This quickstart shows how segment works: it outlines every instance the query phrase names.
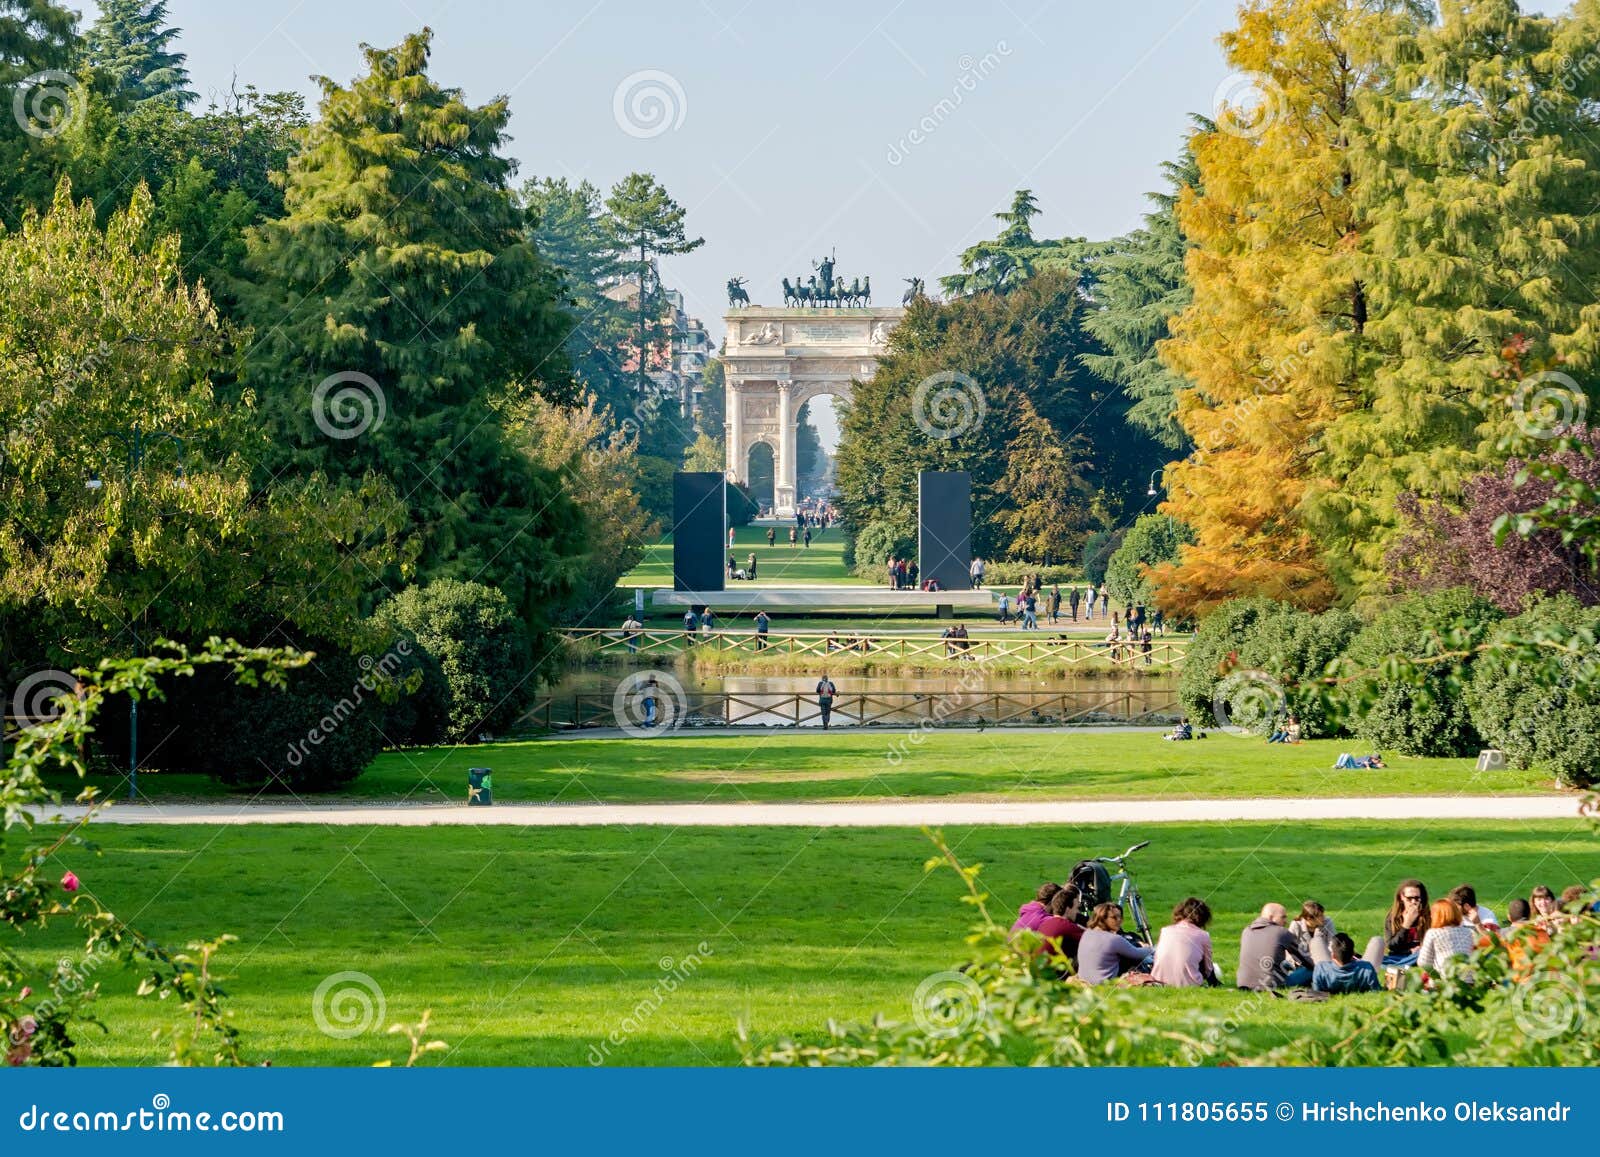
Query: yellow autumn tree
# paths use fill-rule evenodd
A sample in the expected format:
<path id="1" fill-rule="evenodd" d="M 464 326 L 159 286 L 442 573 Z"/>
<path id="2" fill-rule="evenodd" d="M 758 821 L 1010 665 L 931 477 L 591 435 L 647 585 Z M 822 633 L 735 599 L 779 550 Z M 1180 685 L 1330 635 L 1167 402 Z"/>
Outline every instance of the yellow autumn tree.
<path id="1" fill-rule="evenodd" d="M 1302 515 L 1322 431 L 1357 398 L 1369 355 L 1364 337 L 1370 302 L 1361 275 L 1363 222 L 1354 189 L 1350 138 L 1359 99 L 1384 90 L 1379 46 L 1426 15 L 1408 0 L 1254 0 L 1241 6 L 1238 25 L 1220 39 L 1233 77 L 1219 91 L 1216 127 L 1191 139 L 1203 193 L 1188 189 L 1179 201 L 1179 222 L 1192 247 L 1185 263 L 1195 299 L 1173 322 L 1159 353 L 1172 369 L 1193 384 L 1178 396 L 1178 418 L 1196 449 L 1166 471 L 1167 500 L 1161 509 L 1195 529 L 1196 539 L 1176 561 L 1152 572 L 1163 605 L 1177 613 L 1202 613 L 1229 597 L 1261 594 L 1311 609 L 1326 606 L 1337 597 L 1321 552 Z"/>

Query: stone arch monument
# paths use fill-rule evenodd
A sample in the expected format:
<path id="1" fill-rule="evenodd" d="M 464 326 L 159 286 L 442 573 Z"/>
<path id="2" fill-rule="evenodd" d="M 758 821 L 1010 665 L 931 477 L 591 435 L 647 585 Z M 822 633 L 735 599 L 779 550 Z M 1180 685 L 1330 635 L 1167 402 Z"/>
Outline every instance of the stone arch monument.
<path id="1" fill-rule="evenodd" d="M 774 516 L 792 518 L 799 497 L 796 493 L 796 424 L 802 404 L 814 397 L 827 393 L 848 401 L 853 382 L 870 379 L 891 332 L 905 312 L 901 307 L 750 307 L 733 309 L 726 315 L 727 343 L 724 357 L 726 412 L 726 476 L 732 481 L 746 483 L 750 448 L 759 441 L 769 442 L 775 449 Z"/>

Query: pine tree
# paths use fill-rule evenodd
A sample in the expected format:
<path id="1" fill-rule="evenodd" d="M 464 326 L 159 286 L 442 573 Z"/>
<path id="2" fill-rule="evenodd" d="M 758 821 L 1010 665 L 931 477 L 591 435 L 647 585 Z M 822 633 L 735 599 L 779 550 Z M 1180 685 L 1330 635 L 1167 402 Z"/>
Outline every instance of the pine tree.
<path id="1" fill-rule="evenodd" d="M 1385 44 L 1385 61 L 1394 67 L 1394 94 L 1365 104 L 1353 138 L 1358 210 L 1365 222 L 1362 277 L 1372 304 L 1366 334 L 1373 369 L 1323 433 L 1305 520 L 1328 553 L 1331 569 L 1347 590 L 1383 589 L 1386 579 L 1385 555 L 1397 529 L 1396 500 L 1404 492 L 1427 500 L 1454 499 L 1470 475 L 1503 459 L 1502 440 L 1517 433 L 1516 382 L 1503 380 L 1502 348 L 1516 340 L 1529 363 L 1558 365 L 1573 384 L 1591 380 L 1600 350 L 1600 310 L 1592 291 L 1600 270 L 1597 236 L 1600 177 L 1572 58 L 1556 50 L 1557 19 L 1522 14 L 1514 0 L 1444 0 L 1440 22 Z"/>
<path id="2" fill-rule="evenodd" d="M 1164 363 L 1193 384 L 1179 394 L 1179 420 L 1196 448 L 1188 458 L 1167 468 L 1165 511 L 1194 528 L 1197 538 L 1177 563 L 1151 572 L 1163 603 L 1180 612 L 1204 610 L 1229 597 L 1258 593 L 1306 607 L 1324 607 L 1336 598 L 1320 545 L 1304 523 L 1302 505 L 1311 482 L 1317 440 L 1334 418 L 1357 401 L 1370 354 L 1366 332 L 1371 305 L 1358 246 L 1366 229 L 1350 141 L 1359 102 L 1383 93 L 1387 83 L 1375 46 L 1418 25 L 1422 10 L 1406 0 L 1251 0 L 1222 42 L 1230 66 L 1256 77 L 1264 99 L 1251 124 L 1226 111 L 1222 126 L 1191 138 L 1201 186 L 1180 196 L 1179 223 L 1192 247 L 1185 262 L 1195 299 L 1171 324 L 1172 337 L 1159 346 Z"/>
<path id="3" fill-rule="evenodd" d="M 941 286 L 948 295 L 961 296 L 987 291 L 1003 292 L 1041 271 L 1061 269 L 1082 275 L 1085 259 L 1095 251 L 1084 239 L 1041 240 L 1034 238 L 1032 221 L 1041 211 L 1032 189 L 1015 190 L 1010 207 L 992 215 L 1003 227 L 996 238 L 978 243 L 963 252 L 960 258 L 961 272 L 940 278 Z"/>
<path id="4" fill-rule="evenodd" d="M 1086 328 L 1105 348 L 1105 353 L 1083 355 L 1084 364 L 1104 379 L 1119 386 L 1133 402 L 1127 420 L 1174 450 L 1184 449 L 1188 442 L 1177 420 L 1177 394 L 1189 383 L 1164 365 L 1157 352 L 1157 343 L 1169 336 L 1169 321 L 1189 306 L 1193 296 L 1184 265 L 1187 246 L 1177 221 L 1177 204 L 1182 190 L 1198 188 L 1199 172 L 1187 145 L 1179 159 L 1162 163 L 1169 190 L 1147 195 L 1156 209 L 1145 216 L 1143 227 L 1111 242 L 1106 252 L 1094 261 L 1096 309 L 1086 318 Z M 1196 117 L 1197 131 L 1210 131 L 1210 123 Z"/>
<path id="5" fill-rule="evenodd" d="M 167 26 L 167 0 L 101 0 L 99 16 L 83 38 L 83 53 L 88 63 L 111 79 L 117 91 L 133 104 L 162 100 L 182 108 L 195 100 L 183 53 L 171 51 L 171 44 L 182 30 Z"/>
<path id="6" fill-rule="evenodd" d="M 659 269 L 660 257 L 690 253 L 704 245 L 704 238 L 688 239 L 684 227 L 685 212 L 651 174 L 632 173 L 615 185 L 605 203 L 616 253 L 625 255 L 622 268 L 637 289 L 635 345 L 637 393 L 642 400 L 648 393 L 647 374 L 652 357 L 670 356 L 670 324 L 664 320 Z"/>
<path id="7" fill-rule="evenodd" d="M 321 119 L 307 130 L 284 179 L 286 216 L 249 230 L 244 303 L 257 335 L 246 373 L 274 427 L 278 468 L 316 469 L 354 480 L 372 473 L 389 479 L 403 498 L 418 552 L 417 575 L 475 580 L 498 586 L 531 625 L 563 598 L 564 557 L 579 550 L 577 514 L 550 473 L 508 447 L 500 413 L 535 392 L 562 403 L 572 395 L 561 347 L 571 324 L 556 305 L 558 282 L 527 239 L 527 216 L 506 184 L 512 165 L 499 154 L 509 113 L 504 98 L 476 108 L 426 75 L 431 33 L 425 29 L 392 49 L 364 48 L 368 71 L 347 87 L 322 77 Z M 385 582 L 411 577 L 409 567 L 396 566 Z"/>

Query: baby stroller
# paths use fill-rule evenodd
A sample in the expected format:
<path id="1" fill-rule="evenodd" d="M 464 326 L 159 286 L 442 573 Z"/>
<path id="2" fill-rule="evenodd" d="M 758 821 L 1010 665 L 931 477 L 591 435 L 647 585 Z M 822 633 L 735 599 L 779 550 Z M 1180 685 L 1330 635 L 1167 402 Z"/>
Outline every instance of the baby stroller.
<path id="1" fill-rule="evenodd" d="M 1086 922 L 1096 905 L 1109 901 L 1118 903 L 1124 914 L 1124 935 L 1136 943 L 1150 946 L 1154 942 L 1141 895 L 1126 868 L 1125 860 L 1133 853 L 1149 845 L 1148 840 L 1131 847 L 1119 856 L 1094 858 L 1080 862 L 1073 868 L 1068 881 L 1079 893 L 1078 910 L 1074 918 L 1080 925 Z"/>

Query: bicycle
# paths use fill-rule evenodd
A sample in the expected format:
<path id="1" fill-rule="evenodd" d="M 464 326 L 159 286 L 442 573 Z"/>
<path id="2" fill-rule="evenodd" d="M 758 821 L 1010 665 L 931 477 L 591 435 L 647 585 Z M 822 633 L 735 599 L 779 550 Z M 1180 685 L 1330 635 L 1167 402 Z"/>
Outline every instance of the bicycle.
<path id="1" fill-rule="evenodd" d="M 1119 856 L 1098 857 L 1081 862 L 1074 868 L 1070 882 L 1079 889 L 1081 919 L 1098 904 L 1111 900 L 1113 894 L 1124 915 L 1124 935 L 1135 942 L 1151 947 L 1154 942 L 1142 897 L 1127 867 L 1126 860 L 1134 853 L 1148 846 L 1151 841 L 1144 841 L 1129 848 Z M 1114 875 L 1108 868 L 1115 868 Z"/>

